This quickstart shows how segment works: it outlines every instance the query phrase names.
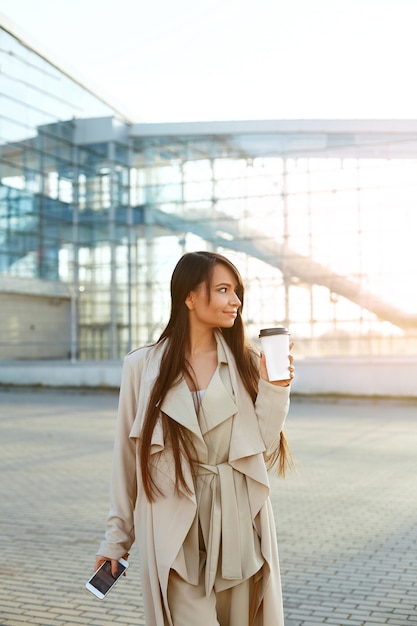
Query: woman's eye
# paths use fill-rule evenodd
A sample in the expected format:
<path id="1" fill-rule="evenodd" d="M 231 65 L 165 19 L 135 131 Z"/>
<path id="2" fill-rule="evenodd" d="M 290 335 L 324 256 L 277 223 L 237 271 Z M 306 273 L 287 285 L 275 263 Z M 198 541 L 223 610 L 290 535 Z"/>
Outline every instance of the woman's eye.
<path id="1" fill-rule="evenodd" d="M 224 288 L 220 288 L 219 291 L 221 293 L 226 293 L 227 289 L 226 287 L 222 287 Z"/>

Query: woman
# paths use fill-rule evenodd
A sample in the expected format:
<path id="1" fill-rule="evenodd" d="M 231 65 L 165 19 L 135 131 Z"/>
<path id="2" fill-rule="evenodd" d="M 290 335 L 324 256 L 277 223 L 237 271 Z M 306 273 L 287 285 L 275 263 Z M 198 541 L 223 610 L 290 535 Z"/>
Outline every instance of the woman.
<path id="1" fill-rule="evenodd" d="M 279 626 L 283 624 L 282 601 L 275 527 L 269 496 L 269 484 L 266 464 L 278 461 L 283 474 L 288 455 L 282 429 L 289 405 L 289 386 L 294 373 L 290 354 L 288 380 L 267 382 L 266 360 L 246 344 L 241 316 L 244 290 L 240 275 L 232 263 L 223 256 L 209 252 L 186 253 L 178 262 L 171 279 L 171 315 L 165 330 L 154 345 L 134 350 L 125 357 L 123 369 L 112 473 L 111 504 L 105 537 L 96 560 L 96 569 L 105 560 L 111 560 L 115 572 L 117 559 L 126 555 L 136 537 L 139 545 L 146 626 Z"/>

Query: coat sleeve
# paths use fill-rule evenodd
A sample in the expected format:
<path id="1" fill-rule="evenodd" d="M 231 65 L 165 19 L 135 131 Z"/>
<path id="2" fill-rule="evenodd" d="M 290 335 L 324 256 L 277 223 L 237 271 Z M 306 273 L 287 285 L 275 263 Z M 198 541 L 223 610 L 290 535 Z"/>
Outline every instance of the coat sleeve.
<path id="1" fill-rule="evenodd" d="M 260 431 L 266 447 L 266 455 L 270 455 L 278 448 L 280 440 L 280 434 L 283 428 L 289 407 L 290 397 L 290 387 L 284 387 L 276 386 L 260 378 L 258 395 L 255 404 L 255 410 L 258 420 Z"/>
<path id="2" fill-rule="evenodd" d="M 128 354 L 124 359 L 121 382 L 112 465 L 110 487 L 110 509 L 107 517 L 105 537 L 99 546 L 98 554 L 113 559 L 119 559 L 129 550 L 135 539 L 134 524 L 134 513 L 137 491 L 136 464 L 136 444 L 134 439 L 128 438 L 136 413 L 139 384 Z"/>

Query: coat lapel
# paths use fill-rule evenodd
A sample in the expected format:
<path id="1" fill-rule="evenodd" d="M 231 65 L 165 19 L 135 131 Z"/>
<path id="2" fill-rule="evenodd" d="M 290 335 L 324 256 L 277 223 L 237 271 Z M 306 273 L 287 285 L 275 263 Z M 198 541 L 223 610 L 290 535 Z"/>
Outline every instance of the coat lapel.
<path id="1" fill-rule="evenodd" d="M 259 510 L 269 489 L 269 480 L 264 462 L 259 463 L 259 454 L 263 454 L 266 449 L 259 428 L 258 422 L 253 403 L 237 372 L 234 358 L 224 339 L 220 335 L 218 339 L 222 346 L 229 366 L 230 378 L 238 411 L 234 419 L 230 443 L 229 458 L 230 465 L 266 488 L 266 493 L 258 488 L 254 488 L 253 501 L 255 511 Z M 248 488 L 251 492 L 252 487 L 248 484 Z"/>
<path id="2" fill-rule="evenodd" d="M 165 413 L 180 424 L 192 431 L 196 436 L 202 439 L 191 394 L 185 381 L 182 377 L 168 392 L 160 408 Z M 140 386 L 138 404 L 134 423 L 130 432 L 130 437 L 140 437 L 144 418 L 148 404 L 151 390 L 160 370 L 161 359 L 165 348 L 164 344 L 149 347 L 143 367 L 142 381 L 139 376 Z M 152 445 L 155 451 L 160 451 L 164 446 L 164 440 L 162 427 L 159 419 L 156 425 L 152 438 Z"/>
<path id="3" fill-rule="evenodd" d="M 237 372 L 234 357 L 223 337 L 219 334 L 217 339 L 222 346 L 226 360 L 229 365 L 229 374 L 236 405 L 237 417 L 234 421 L 230 449 L 229 461 L 253 455 L 265 451 L 265 445 L 260 434 L 258 423 L 253 403 Z"/>
<path id="4" fill-rule="evenodd" d="M 220 375 L 219 368 L 217 368 L 203 398 L 199 419 L 201 431 L 203 435 L 215 428 L 220 424 L 235 415 L 237 411 L 237 406 L 230 393 L 225 386 Z M 224 363 L 219 363 L 220 368 L 224 367 Z"/>
<path id="5" fill-rule="evenodd" d="M 161 410 L 174 420 L 191 431 L 195 435 L 201 439 L 202 438 L 191 393 L 183 377 L 176 385 L 169 390 L 161 406 Z"/>
<path id="6" fill-rule="evenodd" d="M 219 366 L 216 370 L 203 398 L 199 423 L 191 393 L 183 377 L 169 390 L 161 407 L 162 411 L 180 424 L 188 429 L 202 442 L 204 434 L 235 414 L 237 410 L 237 406 L 223 382 L 219 374 L 219 367 L 223 367 L 227 360 L 222 341 L 218 339 L 218 354 Z"/>

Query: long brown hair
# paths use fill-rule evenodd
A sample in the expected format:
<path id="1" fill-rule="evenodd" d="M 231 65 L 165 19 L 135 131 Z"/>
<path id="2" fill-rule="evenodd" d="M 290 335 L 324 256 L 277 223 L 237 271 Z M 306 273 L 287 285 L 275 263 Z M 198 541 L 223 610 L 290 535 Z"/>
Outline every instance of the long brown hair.
<path id="1" fill-rule="evenodd" d="M 152 435 L 158 418 L 161 416 L 164 433 L 170 442 L 175 466 L 175 483 L 177 491 L 182 488 L 189 493 L 182 467 L 183 456 L 192 467 L 197 457 L 187 429 L 165 414 L 160 409 L 168 390 L 178 383 L 182 375 L 187 374 L 194 381 L 192 372 L 186 358 L 190 339 L 188 310 L 185 303 L 187 296 L 201 284 L 205 282 L 207 295 L 210 299 L 210 284 L 215 264 L 220 263 L 227 267 L 235 276 L 237 284 L 236 294 L 241 302 L 234 325 L 230 328 L 221 329 L 222 334 L 233 354 L 239 374 L 254 403 L 258 392 L 259 371 L 255 351 L 247 344 L 241 315 L 244 301 L 244 288 L 242 279 L 236 267 L 225 257 L 219 254 L 207 251 L 185 253 L 177 263 L 171 278 L 171 314 L 167 325 L 155 345 L 164 343 L 164 350 L 161 360 L 159 374 L 153 385 L 141 435 L 140 446 L 140 463 L 144 492 L 151 502 L 160 492 L 152 476 L 149 464 Z M 278 462 L 278 470 L 281 475 L 285 475 L 285 466 L 290 457 L 285 436 L 282 432 L 279 449 L 268 461 L 269 467 Z"/>

